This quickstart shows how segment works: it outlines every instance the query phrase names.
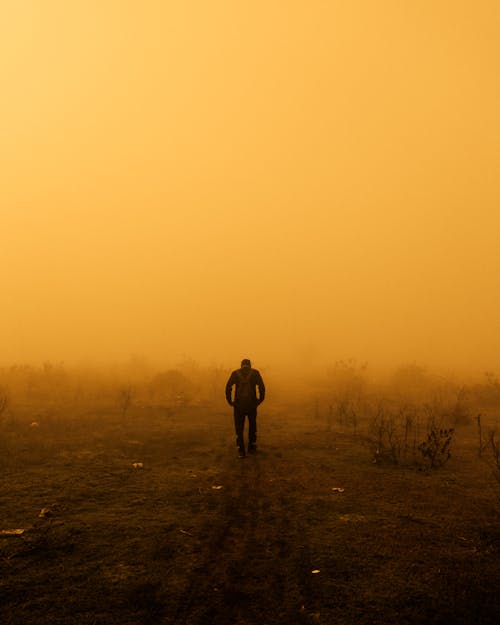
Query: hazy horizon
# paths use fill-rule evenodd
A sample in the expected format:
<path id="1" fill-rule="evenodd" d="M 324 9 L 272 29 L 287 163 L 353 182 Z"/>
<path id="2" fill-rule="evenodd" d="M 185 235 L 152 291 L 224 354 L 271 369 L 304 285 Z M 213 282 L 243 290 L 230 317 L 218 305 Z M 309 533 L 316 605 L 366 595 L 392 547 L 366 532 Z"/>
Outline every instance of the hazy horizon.
<path id="1" fill-rule="evenodd" d="M 2 304 L 0 308 L 0 362 L 116 362 L 135 354 L 155 362 L 193 360 L 237 365 L 242 357 L 250 357 L 258 368 L 263 363 L 313 367 L 351 358 L 385 368 L 407 362 L 466 370 L 500 369 L 500 119 L 500 6 L 494 1 L 423 0 L 416 5 L 389 0 L 286 2 L 275 1 L 149 2 L 29 0 L 0 6 L 1 77 L 5 95 L 0 105 L 0 197 Z"/>

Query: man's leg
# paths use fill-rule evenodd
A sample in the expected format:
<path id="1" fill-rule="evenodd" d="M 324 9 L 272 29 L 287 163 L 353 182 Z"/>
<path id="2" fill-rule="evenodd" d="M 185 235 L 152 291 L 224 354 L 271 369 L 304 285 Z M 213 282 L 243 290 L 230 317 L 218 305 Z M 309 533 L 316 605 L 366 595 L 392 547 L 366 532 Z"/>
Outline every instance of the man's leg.
<path id="1" fill-rule="evenodd" d="M 245 412 L 235 407 L 234 410 L 234 420 L 236 436 L 236 444 L 238 447 L 240 453 L 245 454 L 244 436 Z"/>
<path id="2" fill-rule="evenodd" d="M 256 451 L 257 430 L 257 426 L 256 421 L 257 411 L 256 406 L 248 411 L 249 429 L 249 441 L 248 450 L 250 453 Z"/>

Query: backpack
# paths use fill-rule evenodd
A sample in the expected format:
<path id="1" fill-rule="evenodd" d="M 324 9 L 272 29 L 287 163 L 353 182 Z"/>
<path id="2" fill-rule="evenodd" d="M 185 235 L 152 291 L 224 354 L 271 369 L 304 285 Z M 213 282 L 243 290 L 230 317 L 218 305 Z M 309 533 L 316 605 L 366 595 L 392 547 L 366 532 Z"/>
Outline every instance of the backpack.
<path id="1" fill-rule="evenodd" d="M 254 388 L 252 388 L 252 382 L 253 376 L 251 370 L 248 375 L 244 375 L 240 372 L 238 372 L 238 381 L 236 393 L 236 402 L 239 404 L 246 405 L 251 404 L 255 402 L 255 395 Z"/>

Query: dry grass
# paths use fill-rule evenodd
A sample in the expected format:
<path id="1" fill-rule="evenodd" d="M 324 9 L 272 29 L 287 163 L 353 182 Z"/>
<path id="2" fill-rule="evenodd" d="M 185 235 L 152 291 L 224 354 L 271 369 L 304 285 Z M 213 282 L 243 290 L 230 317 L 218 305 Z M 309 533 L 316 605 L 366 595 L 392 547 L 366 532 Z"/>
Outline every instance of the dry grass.
<path id="1" fill-rule="evenodd" d="M 497 593 L 499 524 L 498 485 L 489 466 L 478 457 L 475 425 L 457 427 L 451 458 L 438 470 L 419 470 L 415 465 L 373 464 L 369 446 L 352 431 L 306 417 L 301 410 L 268 406 L 259 414 L 259 455 L 237 460 L 229 411 L 182 407 L 169 412 L 128 406 L 123 419 L 117 410 L 79 416 L 36 417 L 40 425 L 31 427 L 32 415 L 4 422 L 1 428 L 1 529 L 26 529 L 21 536 L 0 536 L 0 620 L 3 625 L 148 625 L 188 625 L 393 624 L 496 624 L 500 606 Z"/>

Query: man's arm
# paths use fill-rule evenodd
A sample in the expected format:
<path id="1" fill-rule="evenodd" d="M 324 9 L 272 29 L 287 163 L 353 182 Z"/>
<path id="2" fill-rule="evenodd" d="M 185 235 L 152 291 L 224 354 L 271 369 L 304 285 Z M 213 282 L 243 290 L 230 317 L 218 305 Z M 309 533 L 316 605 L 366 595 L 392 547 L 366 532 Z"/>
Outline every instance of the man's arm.
<path id="1" fill-rule="evenodd" d="M 259 392 L 259 404 L 263 402 L 265 397 L 265 386 L 262 378 L 260 372 L 257 372 L 256 382 Z"/>
<path id="2" fill-rule="evenodd" d="M 225 391 L 226 401 L 232 406 L 234 402 L 233 403 L 232 396 L 232 387 L 235 383 L 234 375 L 234 371 L 229 378 L 227 383 L 226 386 Z"/>

